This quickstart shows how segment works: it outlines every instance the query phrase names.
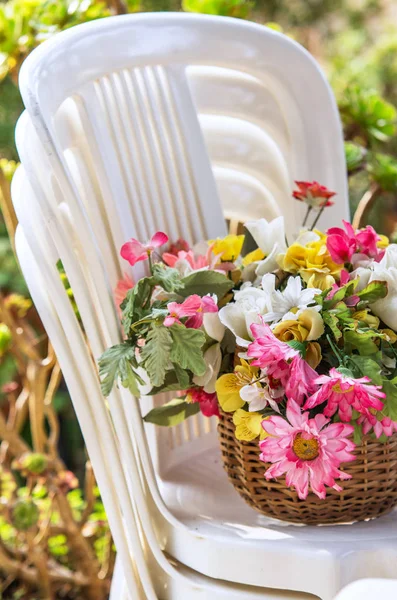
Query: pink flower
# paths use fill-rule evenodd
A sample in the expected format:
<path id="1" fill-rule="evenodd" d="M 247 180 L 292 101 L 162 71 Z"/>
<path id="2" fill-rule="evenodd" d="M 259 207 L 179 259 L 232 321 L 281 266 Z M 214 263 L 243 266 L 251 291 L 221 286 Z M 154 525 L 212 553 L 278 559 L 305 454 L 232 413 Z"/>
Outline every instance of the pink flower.
<path id="1" fill-rule="evenodd" d="M 318 377 L 318 373 L 299 355 L 294 357 L 290 364 L 289 377 L 285 389 L 285 393 L 288 399 L 292 399 L 300 405 L 302 405 L 304 399 L 315 391 L 317 388 L 314 382 Z"/>
<path id="2" fill-rule="evenodd" d="M 176 242 L 171 244 L 169 249 L 169 253 L 175 255 L 176 255 L 181 251 L 189 252 L 189 250 L 191 250 L 190 246 L 188 242 L 182 238 L 179 238 Z"/>
<path id="3" fill-rule="evenodd" d="M 293 197 L 298 200 L 306 203 L 312 208 L 322 208 L 331 206 L 335 203 L 329 200 L 337 194 L 329 190 L 324 186 L 315 181 L 311 182 L 295 181 L 295 183 L 299 188 L 293 192 Z"/>
<path id="4" fill-rule="evenodd" d="M 208 393 L 203 390 L 203 388 L 192 388 L 187 391 L 187 401 L 194 403 L 199 402 L 201 411 L 203 415 L 207 417 L 216 416 L 220 417 L 218 402 L 216 393 Z"/>
<path id="5" fill-rule="evenodd" d="M 268 324 L 251 324 L 251 331 L 255 340 L 248 347 L 247 353 L 249 357 L 255 359 L 251 364 L 259 367 L 265 370 L 266 374 L 276 380 L 279 380 L 284 388 L 288 381 L 290 370 L 290 362 L 294 357 L 299 356 L 299 353 L 287 344 L 277 339 L 270 328 Z"/>
<path id="6" fill-rule="evenodd" d="M 134 287 L 134 283 L 130 276 L 124 273 L 122 278 L 118 282 L 116 287 L 114 291 L 114 297 L 117 307 L 122 303 L 126 296 L 128 291 Z"/>
<path id="7" fill-rule="evenodd" d="M 210 262 L 207 256 L 200 255 L 195 258 L 193 251 L 189 250 L 188 252 L 184 251 L 180 251 L 176 254 L 166 253 L 163 254 L 162 258 L 165 264 L 171 267 L 175 267 L 179 262 L 186 261 L 192 270 L 197 270 L 202 269 L 209 266 Z"/>
<path id="8" fill-rule="evenodd" d="M 201 301 L 202 299 L 197 295 L 190 295 L 184 302 L 180 304 L 176 302 L 168 303 L 167 307 L 169 314 L 165 319 L 163 324 L 168 327 L 176 323 L 181 324 L 180 319 L 186 317 L 191 317 L 195 316 L 197 312 L 200 308 L 202 303 Z"/>
<path id="9" fill-rule="evenodd" d="M 348 262 L 352 262 L 353 256 L 357 253 L 379 261 L 384 254 L 384 250 L 380 250 L 377 246 L 377 242 L 381 239 L 372 227 L 368 226 L 364 229 L 355 231 L 350 223 L 343 221 L 345 229 L 337 228 L 330 228 L 327 232 L 327 238 L 326 245 L 333 261 L 338 264 L 342 264 Z"/>
<path id="10" fill-rule="evenodd" d="M 340 464 L 355 460 L 355 456 L 351 453 L 356 445 L 348 438 L 355 429 L 350 425 L 338 423 L 328 425 L 329 421 L 321 414 L 316 415 L 313 419 L 309 419 L 308 413 L 302 413 L 296 401 L 289 400 L 287 406 L 287 420 L 279 416 L 273 416 L 262 422 L 262 427 L 270 435 L 259 443 L 261 451 L 260 459 L 264 462 L 274 463 L 267 469 L 265 476 L 268 481 L 286 474 L 286 485 L 295 488 L 300 499 L 305 500 L 309 491 L 309 485 L 314 493 L 321 499 L 325 499 L 326 493 L 325 485 L 331 487 L 339 491 L 343 490 L 334 480 L 339 479 L 344 480 L 351 479 L 350 475 L 339 470 Z"/>
<path id="11" fill-rule="evenodd" d="M 343 375 L 334 368 L 331 368 L 329 376 L 321 375 L 313 383 L 321 385 L 320 389 L 311 396 L 307 401 L 304 407 L 306 409 L 310 409 L 326 401 L 327 404 L 323 411 L 325 417 L 332 417 L 338 410 L 340 419 L 345 422 L 351 421 L 352 417 L 352 408 L 367 416 L 369 414 L 370 409 L 382 410 L 383 402 L 379 399 L 387 396 L 381 391 L 381 386 L 369 385 L 371 380 L 367 377 L 357 378 L 347 377 Z"/>
<path id="12" fill-rule="evenodd" d="M 168 327 L 175 323 L 181 324 L 180 318 L 189 317 L 185 323 L 185 327 L 199 329 L 203 323 L 203 315 L 206 313 L 211 313 L 218 312 L 218 307 L 214 299 L 210 296 L 201 297 L 197 295 L 191 295 L 181 304 L 174 302 L 169 303 L 167 307 L 169 314 L 164 321 L 164 325 Z"/>
<path id="13" fill-rule="evenodd" d="M 186 327 L 193 328 L 197 329 L 201 327 L 203 323 L 203 318 L 204 314 L 209 313 L 214 313 L 218 312 L 218 307 L 215 301 L 212 297 L 207 295 L 201 298 L 201 304 L 196 314 L 188 319 L 186 322 Z"/>
<path id="14" fill-rule="evenodd" d="M 397 431 L 397 423 L 389 417 L 385 417 L 379 420 L 377 416 L 369 412 L 365 415 L 361 415 L 357 421 L 358 425 L 362 425 L 362 430 L 364 435 L 368 434 L 373 427 L 374 434 L 378 438 L 383 434 L 388 437 L 392 436 L 395 431 Z"/>
<path id="15" fill-rule="evenodd" d="M 159 247 L 168 242 L 168 236 L 162 232 L 156 232 L 148 243 L 144 244 L 133 238 L 122 246 L 120 253 L 122 257 L 129 262 L 132 267 L 139 261 L 147 260 L 154 249 Z"/>

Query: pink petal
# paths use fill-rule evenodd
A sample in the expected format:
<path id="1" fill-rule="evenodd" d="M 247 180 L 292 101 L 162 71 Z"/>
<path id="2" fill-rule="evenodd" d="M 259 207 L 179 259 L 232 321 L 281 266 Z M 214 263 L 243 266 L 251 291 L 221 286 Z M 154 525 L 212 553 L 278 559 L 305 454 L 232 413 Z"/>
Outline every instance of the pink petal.
<path id="1" fill-rule="evenodd" d="M 163 260 L 165 264 L 173 268 L 178 260 L 178 256 L 175 255 L 170 253 L 164 253 L 162 256 L 162 260 Z"/>
<path id="2" fill-rule="evenodd" d="M 126 260 L 133 266 L 138 262 L 147 259 L 148 255 L 145 246 L 135 239 L 132 239 L 123 245 L 120 251 L 122 258 Z"/>
<path id="3" fill-rule="evenodd" d="M 156 232 L 152 237 L 148 245 L 152 248 L 156 248 L 161 246 L 167 243 L 169 239 L 167 235 L 165 233 L 161 232 Z"/>
<path id="4" fill-rule="evenodd" d="M 208 312 L 213 313 L 218 312 L 218 307 L 216 303 L 212 297 L 210 296 L 204 296 L 202 299 L 202 306 L 203 312 L 208 313 Z"/>
<path id="5" fill-rule="evenodd" d="M 303 426 L 307 422 L 308 418 L 307 413 L 302 413 L 298 403 L 293 400 L 288 400 L 286 414 L 288 419 L 292 426 L 299 428 Z"/>

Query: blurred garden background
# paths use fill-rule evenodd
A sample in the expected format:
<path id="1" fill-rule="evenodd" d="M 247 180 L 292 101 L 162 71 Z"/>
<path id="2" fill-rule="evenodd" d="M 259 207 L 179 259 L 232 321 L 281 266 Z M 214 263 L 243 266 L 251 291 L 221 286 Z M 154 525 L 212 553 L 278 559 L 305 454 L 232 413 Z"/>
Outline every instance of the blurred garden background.
<path id="1" fill-rule="evenodd" d="M 282 31 L 304 45 L 322 65 L 335 92 L 344 125 L 352 216 L 361 200 L 363 222 L 370 223 L 393 239 L 397 239 L 397 141 L 396 137 L 397 75 L 397 0 L 156 0 L 11 0 L 0 3 L 0 197 L 2 212 L 0 219 L 0 599 L 71 598 L 89 600 L 101 600 L 107 597 L 115 554 L 106 519 L 71 403 L 53 352 L 30 300 L 13 252 L 13 235 L 16 223 L 9 199 L 9 185 L 18 160 L 14 139 L 15 124 L 23 108 L 18 88 L 18 71 L 23 60 L 34 47 L 59 31 L 83 22 L 125 12 L 183 10 L 250 19 Z M 61 273 L 66 289 L 69 283 Z"/>

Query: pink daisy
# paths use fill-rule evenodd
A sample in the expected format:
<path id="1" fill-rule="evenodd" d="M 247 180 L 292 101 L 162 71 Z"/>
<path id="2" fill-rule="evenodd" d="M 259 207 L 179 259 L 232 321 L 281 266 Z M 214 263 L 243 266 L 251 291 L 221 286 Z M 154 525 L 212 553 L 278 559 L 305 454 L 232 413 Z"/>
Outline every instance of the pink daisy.
<path id="1" fill-rule="evenodd" d="M 360 413 L 368 415 L 370 409 L 382 410 L 384 404 L 380 399 L 386 397 L 385 393 L 381 391 L 381 386 L 371 385 L 371 379 L 364 377 L 356 379 L 351 377 L 347 377 L 343 375 L 333 367 L 328 375 L 322 375 L 313 382 L 321 386 L 307 401 L 304 407 L 306 409 L 310 409 L 324 402 L 328 402 L 322 413 L 327 417 L 332 417 L 338 410 L 340 419 L 345 422 L 349 422 L 352 418 L 352 408 Z"/>
<path id="2" fill-rule="evenodd" d="M 260 457 L 263 462 L 274 463 L 266 471 L 265 476 L 268 481 L 286 474 L 286 485 L 295 488 L 300 499 L 304 500 L 308 496 L 309 488 L 320 498 L 324 499 L 326 495 L 325 486 L 331 487 L 338 491 L 342 489 L 335 481 L 336 479 L 347 480 L 352 476 L 339 470 L 340 464 L 355 460 L 355 456 L 351 453 L 356 446 L 351 440 L 347 439 L 354 431 L 354 427 L 342 423 L 328 424 L 329 420 L 321 414 L 316 415 L 314 419 L 309 419 L 308 413 L 302 413 L 300 408 L 296 402 L 289 400 L 287 406 L 287 419 L 279 416 L 273 416 L 262 422 L 262 426 L 269 436 L 259 443 L 261 453 Z"/>
<path id="3" fill-rule="evenodd" d="M 358 418 L 357 423 L 362 426 L 362 430 L 364 435 L 368 434 L 372 428 L 375 435 L 378 438 L 383 434 L 388 437 L 392 436 L 395 431 L 397 431 L 397 423 L 389 417 L 383 417 L 382 419 L 378 419 L 378 416 L 371 414 L 369 411 L 366 415 L 362 415 Z"/>
<path id="4" fill-rule="evenodd" d="M 247 355 L 251 358 L 255 358 L 250 364 L 262 368 L 268 376 L 280 381 L 283 387 L 287 384 L 290 372 L 290 361 L 295 357 L 299 356 L 299 353 L 287 344 L 277 339 L 270 328 L 268 324 L 251 324 L 251 331 L 255 340 L 248 346 Z"/>
<path id="5" fill-rule="evenodd" d="M 299 355 L 294 357 L 290 364 L 289 377 L 285 389 L 285 393 L 288 399 L 293 399 L 300 405 L 302 405 L 304 398 L 315 392 L 317 388 L 315 381 L 318 377 L 318 373 Z"/>

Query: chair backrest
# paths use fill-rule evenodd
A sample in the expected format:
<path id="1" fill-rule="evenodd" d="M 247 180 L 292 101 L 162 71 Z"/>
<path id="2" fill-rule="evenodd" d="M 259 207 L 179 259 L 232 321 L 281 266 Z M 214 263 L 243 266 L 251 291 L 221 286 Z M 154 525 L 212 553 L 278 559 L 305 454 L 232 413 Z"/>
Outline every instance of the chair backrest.
<path id="1" fill-rule="evenodd" d="M 341 126 L 333 96 L 317 64 L 305 50 L 285 36 L 256 24 L 230 19 L 194 15 L 170 14 L 145 14 L 111 18 L 80 26 L 64 32 L 32 53 L 21 69 L 20 86 L 25 103 L 50 152 L 57 151 L 63 162 L 71 127 L 64 104 L 74 103 L 87 139 L 78 148 L 94 182 L 94 189 L 104 196 L 106 214 L 115 244 L 119 246 L 130 235 L 145 239 L 151 234 L 157 219 L 173 239 L 182 230 L 189 241 L 220 233 L 222 225 L 216 191 L 205 149 L 187 73 L 188 67 L 212 66 L 243 74 L 257 80 L 272 96 L 283 118 L 290 149 L 291 175 L 297 179 L 316 179 L 338 192 L 341 206 L 328 212 L 327 223 L 336 214 L 346 216 L 346 181 Z M 300 206 L 295 202 L 286 213 L 287 230 L 292 233 L 300 222 Z M 271 139 L 271 133 L 263 131 Z"/>

